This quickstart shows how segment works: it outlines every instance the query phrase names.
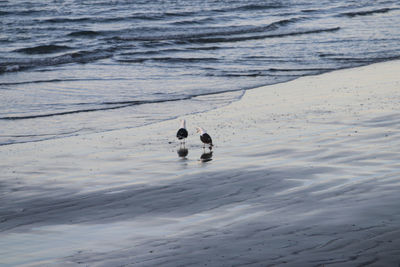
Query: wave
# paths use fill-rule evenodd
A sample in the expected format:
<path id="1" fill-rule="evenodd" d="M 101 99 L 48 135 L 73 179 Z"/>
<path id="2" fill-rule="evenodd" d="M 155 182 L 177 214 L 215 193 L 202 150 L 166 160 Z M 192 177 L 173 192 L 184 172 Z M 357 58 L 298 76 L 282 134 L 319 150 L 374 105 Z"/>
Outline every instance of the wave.
<path id="1" fill-rule="evenodd" d="M 318 9 L 304 9 L 302 10 L 301 11 L 301 12 L 308 13 L 313 13 L 321 11 Z"/>
<path id="2" fill-rule="evenodd" d="M 201 25 L 215 21 L 216 20 L 212 17 L 206 17 L 208 18 L 194 19 L 186 20 L 171 22 L 170 25 L 175 25 L 179 26 L 184 25 Z"/>
<path id="3" fill-rule="evenodd" d="M 161 20 L 173 18 L 186 17 L 193 17 L 199 15 L 209 15 L 208 17 L 196 20 L 192 19 L 188 20 L 173 22 L 170 24 L 175 25 L 202 24 L 215 20 L 213 13 L 217 13 L 237 11 L 249 11 L 282 8 L 282 4 L 278 3 L 272 3 L 270 4 L 252 4 L 241 6 L 228 8 L 214 9 L 204 10 L 201 12 L 188 11 L 172 12 L 138 12 L 133 14 L 129 16 L 105 17 L 78 17 L 74 18 L 66 17 L 55 17 L 37 20 L 37 22 L 42 23 L 78 23 L 82 22 L 99 23 L 103 23 L 117 21 L 144 20 Z M 14 14 L 14 12 L 0 11 L 6 14 Z"/>
<path id="4" fill-rule="evenodd" d="M 94 18 L 88 17 L 70 18 L 60 17 L 62 18 L 58 17 L 56 18 L 52 18 L 41 20 L 38 22 L 45 23 L 63 23 L 80 22 L 85 22 L 90 21 Z"/>
<path id="5" fill-rule="evenodd" d="M 364 16 L 371 15 L 379 13 L 385 13 L 389 12 L 393 10 L 395 10 L 395 8 L 381 8 L 383 9 L 368 10 L 364 11 L 346 12 L 339 14 L 339 16 L 355 17 L 356 16 Z"/>
<path id="6" fill-rule="evenodd" d="M 12 82 L 0 83 L 0 86 L 20 85 L 27 84 L 31 84 L 48 83 L 67 82 L 86 81 L 99 81 L 104 80 L 104 79 L 98 78 L 87 78 L 83 79 L 77 78 L 76 79 L 72 78 L 67 78 L 65 79 L 59 79 L 39 80 L 24 81 L 18 82 Z M 113 79 L 107 78 L 109 79 L 105 79 L 106 80 L 108 81 L 113 80 L 126 80 L 123 78 L 111 78 Z"/>
<path id="7" fill-rule="evenodd" d="M 279 76 L 290 77 L 298 77 L 306 75 L 321 73 L 331 71 L 336 69 L 334 68 L 270 68 L 266 69 L 258 69 L 242 71 L 222 71 L 210 70 L 210 72 L 206 74 L 207 76 L 230 77 L 264 77 L 268 76 L 275 77 Z"/>
<path id="8" fill-rule="evenodd" d="M 272 34 L 260 35 L 256 35 L 237 37 L 226 37 L 204 38 L 199 38 L 186 40 L 186 42 L 195 43 L 210 43 L 231 42 L 235 42 L 251 40 L 263 39 L 272 38 L 281 38 L 291 36 L 293 36 L 311 34 L 319 33 L 332 32 L 338 31 L 341 27 L 336 27 L 332 28 L 318 29 L 312 30 L 308 30 L 291 32 L 281 33 Z"/>
<path id="9" fill-rule="evenodd" d="M 184 49 L 180 48 L 163 49 L 142 51 L 134 52 L 126 52 L 120 53 L 114 56 L 113 59 L 119 62 L 141 62 L 153 60 L 156 61 L 165 61 L 174 60 L 183 62 L 198 61 L 202 61 L 207 60 L 214 61 L 218 60 L 217 58 L 191 57 L 193 58 L 162 57 L 161 55 L 187 52 L 188 50 L 193 51 L 211 51 L 221 49 L 221 47 L 215 46 L 197 46 L 195 47 L 188 47 Z"/>
<path id="10" fill-rule="evenodd" d="M 270 27 L 285 26 L 289 24 L 294 23 L 308 19 L 308 17 L 292 17 L 294 18 L 285 19 L 274 22 L 269 25 Z"/>
<path id="11" fill-rule="evenodd" d="M 57 17 L 46 19 L 40 20 L 37 22 L 44 23 L 58 24 L 69 23 L 79 23 L 83 22 L 94 23 L 102 23 L 123 21 L 135 19 L 150 20 L 159 19 L 160 17 L 156 15 L 153 15 L 154 17 L 151 15 L 141 14 L 140 15 L 136 15 L 124 17 L 78 17 L 74 18 L 62 17 Z"/>
<path id="12" fill-rule="evenodd" d="M 326 58 L 331 60 L 344 62 L 355 63 L 364 63 L 368 64 L 373 63 L 387 61 L 400 59 L 400 55 L 396 55 L 398 56 L 391 56 L 375 57 L 371 57 L 367 58 L 363 57 L 350 57 L 342 56 L 344 57 L 336 56 L 326 56 Z"/>
<path id="13" fill-rule="evenodd" d="M 37 20 L 38 22 L 43 23 L 59 24 L 68 23 L 79 23 L 83 22 L 94 23 L 99 23 L 116 22 L 138 20 L 145 20 L 149 21 L 158 20 L 162 20 L 171 17 L 192 17 L 197 14 L 194 12 L 187 12 L 173 13 L 169 12 L 159 13 L 151 13 L 153 12 L 144 13 L 138 12 L 140 13 L 135 13 L 129 16 L 103 17 L 77 17 L 73 18 L 67 17 L 54 17 L 45 19 Z"/>
<path id="14" fill-rule="evenodd" d="M 92 108 L 71 110 L 59 112 L 42 114 L 36 114 L 20 116 L 10 116 L 0 117 L 0 120 L 23 120 L 41 118 L 47 117 L 67 115 L 81 113 L 112 110 L 124 108 L 132 106 L 147 104 L 155 104 L 178 101 L 189 100 L 196 97 L 216 95 L 232 92 L 236 92 L 245 90 L 242 88 L 240 89 L 235 89 L 227 90 L 212 92 L 208 92 L 188 95 L 184 95 L 178 96 L 174 98 L 163 99 L 145 100 L 117 101 L 104 102 L 100 103 L 79 103 L 74 105 L 97 105 L 101 107 L 96 108 Z"/>
<path id="15" fill-rule="evenodd" d="M 280 2 L 276 1 L 271 3 L 265 4 L 249 4 L 235 7 L 220 9 L 212 10 L 214 11 L 223 12 L 242 11 L 253 11 L 258 10 L 277 9 L 282 8 L 285 6 Z"/>
<path id="16" fill-rule="evenodd" d="M 264 71 L 250 72 L 252 71 L 240 72 L 236 72 L 222 71 L 221 73 L 215 72 L 210 73 L 212 72 L 206 74 L 206 76 L 213 77 L 222 77 L 231 78 L 250 77 L 261 77 L 272 76 L 272 74 L 270 74 Z"/>
<path id="17" fill-rule="evenodd" d="M 86 112 L 100 111 L 107 110 L 117 109 L 122 108 L 127 106 L 129 105 L 123 105 L 125 106 L 120 106 L 104 108 L 98 108 L 86 109 L 67 111 L 55 113 L 41 114 L 31 115 L 21 116 L 17 116 L 1 117 L 0 116 L 0 120 L 17 120 L 30 119 L 39 118 L 56 116 L 72 114 Z"/>
<path id="18" fill-rule="evenodd" d="M 19 16 L 31 16 L 36 14 L 47 13 L 47 11 L 45 10 L 37 10 L 31 9 L 33 10 L 23 10 L 5 11 L 0 11 L 0 15 L 4 15 Z"/>
<path id="19" fill-rule="evenodd" d="M 236 35 L 269 31 L 276 30 L 283 26 L 307 19 L 306 17 L 297 17 L 293 18 L 285 19 L 274 22 L 267 25 L 257 26 L 248 25 L 246 26 L 236 26 L 226 27 L 208 28 L 203 31 L 194 33 L 181 33 L 165 34 L 165 29 L 156 29 L 163 34 L 158 35 L 154 34 L 149 36 L 143 35 L 144 34 L 133 36 L 124 36 L 122 32 L 121 35 L 110 37 L 109 39 L 113 40 L 130 41 L 152 41 L 175 40 L 179 40 L 192 39 L 213 36 L 217 36 Z M 151 30 L 143 28 L 144 29 L 137 29 L 138 31 L 143 32 L 148 32 Z M 200 30 L 196 28 L 192 30 Z"/>
<path id="20" fill-rule="evenodd" d="M 123 62 L 130 63 L 128 62 L 135 63 L 141 63 L 147 61 L 156 61 L 172 63 L 192 63 L 201 62 L 205 61 L 209 63 L 212 62 L 216 62 L 220 60 L 217 58 L 186 58 L 166 57 L 151 57 L 149 58 L 136 58 L 128 59 L 130 58 L 122 59 L 115 59 L 119 62 Z"/>
<path id="21" fill-rule="evenodd" d="M 0 64 L 0 73 L 20 71 L 23 70 L 36 67 L 52 66 L 70 63 L 85 63 L 97 60 L 111 57 L 113 54 L 110 48 L 109 50 L 80 51 L 78 52 L 65 54 L 58 56 L 52 57 L 29 59 L 31 58 L 3 58 Z"/>
<path id="22" fill-rule="evenodd" d="M 150 104 L 167 102 L 184 100 L 189 99 L 196 96 L 188 96 L 184 97 L 169 99 L 145 100 L 143 100 L 110 102 L 105 102 L 97 104 L 106 107 L 93 108 L 64 111 L 60 112 L 43 114 L 39 114 L 20 116 L 12 116 L 0 117 L 0 120 L 21 120 L 48 117 L 73 114 L 80 113 L 111 110 L 115 109 L 119 109 L 131 106 L 146 104 Z M 89 105 L 89 103 L 80 103 L 76 105 Z"/>
<path id="23" fill-rule="evenodd" d="M 124 17 L 119 19 L 134 20 L 150 20 L 148 21 L 156 20 L 160 20 L 172 18 L 181 17 L 192 17 L 198 15 L 198 13 L 193 11 L 183 11 L 179 12 L 162 12 L 158 13 L 152 12 L 141 12 L 135 13 L 130 16 Z"/>
<path id="24" fill-rule="evenodd" d="M 78 37 L 94 37 L 98 35 L 101 35 L 102 33 L 102 32 L 86 30 L 80 30 L 82 31 L 77 31 L 69 33 L 67 36 Z"/>
<path id="25" fill-rule="evenodd" d="M 120 53 L 119 56 L 144 56 L 155 55 L 159 55 L 167 53 L 177 53 L 184 52 L 188 50 L 195 51 L 211 51 L 221 49 L 221 47 L 217 46 L 196 46 L 196 47 L 178 48 L 164 49 L 150 50 L 138 52 L 128 52 Z"/>
<path id="26" fill-rule="evenodd" d="M 58 52 L 72 49 L 71 47 L 59 45 L 41 45 L 39 46 L 31 47 L 14 50 L 14 52 L 17 52 L 27 54 L 47 54 L 54 53 Z"/>
<path id="27" fill-rule="evenodd" d="M 319 71 L 323 72 L 335 70 L 335 68 L 269 68 L 268 71 L 275 72 L 293 72 L 306 71 L 304 72 L 311 71 Z"/>

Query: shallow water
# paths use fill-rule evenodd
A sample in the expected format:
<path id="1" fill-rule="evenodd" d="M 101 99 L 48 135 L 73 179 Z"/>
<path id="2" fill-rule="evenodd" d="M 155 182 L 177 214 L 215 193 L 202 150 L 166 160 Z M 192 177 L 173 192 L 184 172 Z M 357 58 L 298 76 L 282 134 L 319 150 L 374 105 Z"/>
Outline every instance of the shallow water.
<path id="1" fill-rule="evenodd" d="M 0 145 L 41 140 L 51 138 L 139 126 L 187 114 L 213 109 L 240 98 L 244 89 L 290 80 L 302 76 L 392 59 L 400 56 L 399 27 L 400 4 L 396 1 L 320 1 L 316 2 L 292 0 L 286 1 L 171 1 L 109 1 L 99 0 L 90 2 L 74 1 L 0 1 L 0 76 Z M 214 94 L 219 92 L 231 92 L 224 94 Z"/>

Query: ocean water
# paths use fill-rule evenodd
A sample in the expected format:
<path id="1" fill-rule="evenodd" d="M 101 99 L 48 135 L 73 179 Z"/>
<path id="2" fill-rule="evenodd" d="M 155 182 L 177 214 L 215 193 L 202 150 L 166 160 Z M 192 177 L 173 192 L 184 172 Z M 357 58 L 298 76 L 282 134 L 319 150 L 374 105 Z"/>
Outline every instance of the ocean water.
<path id="1" fill-rule="evenodd" d="M 115 1 L 103 0 L 90 1 L 0 0 L 0 146 L 139 126 L 218 107 L 239 99 L 245 90 L 260 86 L 282 82 L 308 75 L 400 58 L 400 2 L 388 0 L 372 1 L 324 0 L 320 1 L 290 0 L 238 0 L 234 1 L 214 0 Z"/>

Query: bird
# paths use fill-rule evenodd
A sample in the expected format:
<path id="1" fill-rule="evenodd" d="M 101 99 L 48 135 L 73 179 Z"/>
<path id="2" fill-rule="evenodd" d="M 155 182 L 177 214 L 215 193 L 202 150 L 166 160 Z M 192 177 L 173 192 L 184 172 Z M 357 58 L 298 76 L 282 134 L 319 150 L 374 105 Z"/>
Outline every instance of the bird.
<path id="1" fill-rule="evenodd" d="M 203 143 L 203 147 L 205 150 L 205 145 L 209 145 L 209 149 L 211 150 L 213 146 L 212 139 L 210 135 L 203 129 L 201 127 L 197 127 L 196 130 L 199 134 L 200 132 L 200 139 Z"/>
<path id="2" fill-rule="evenodd" d="M 181 144 L 186 142 L 185 141 L 185 140 L 188 136 L 188 132 L 186 128 L 186 122 L 185 120 L 181 120 L 180 128 L 178 130 L 176 136 L 181 142 Z"/>

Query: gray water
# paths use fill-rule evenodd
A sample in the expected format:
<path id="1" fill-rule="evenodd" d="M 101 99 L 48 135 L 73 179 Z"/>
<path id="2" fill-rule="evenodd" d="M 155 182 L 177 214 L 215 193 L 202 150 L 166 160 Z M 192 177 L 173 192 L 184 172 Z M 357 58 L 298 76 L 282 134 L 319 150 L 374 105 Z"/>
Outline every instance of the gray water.
<path id="1" fill-rule="evenodd" d="M 394 59 L 400 57 L 400 5 L 398 1 L 300 1 L 296 0 L 278 1 L 218 1 L 206 0 L 176 1 L 22 1 L 0 1 L 0 145 L 4 145 L 139 126 L 218 107 L 240 98 L 244 90 L 264 85 L 288 81 L 298 77 Z"/>

